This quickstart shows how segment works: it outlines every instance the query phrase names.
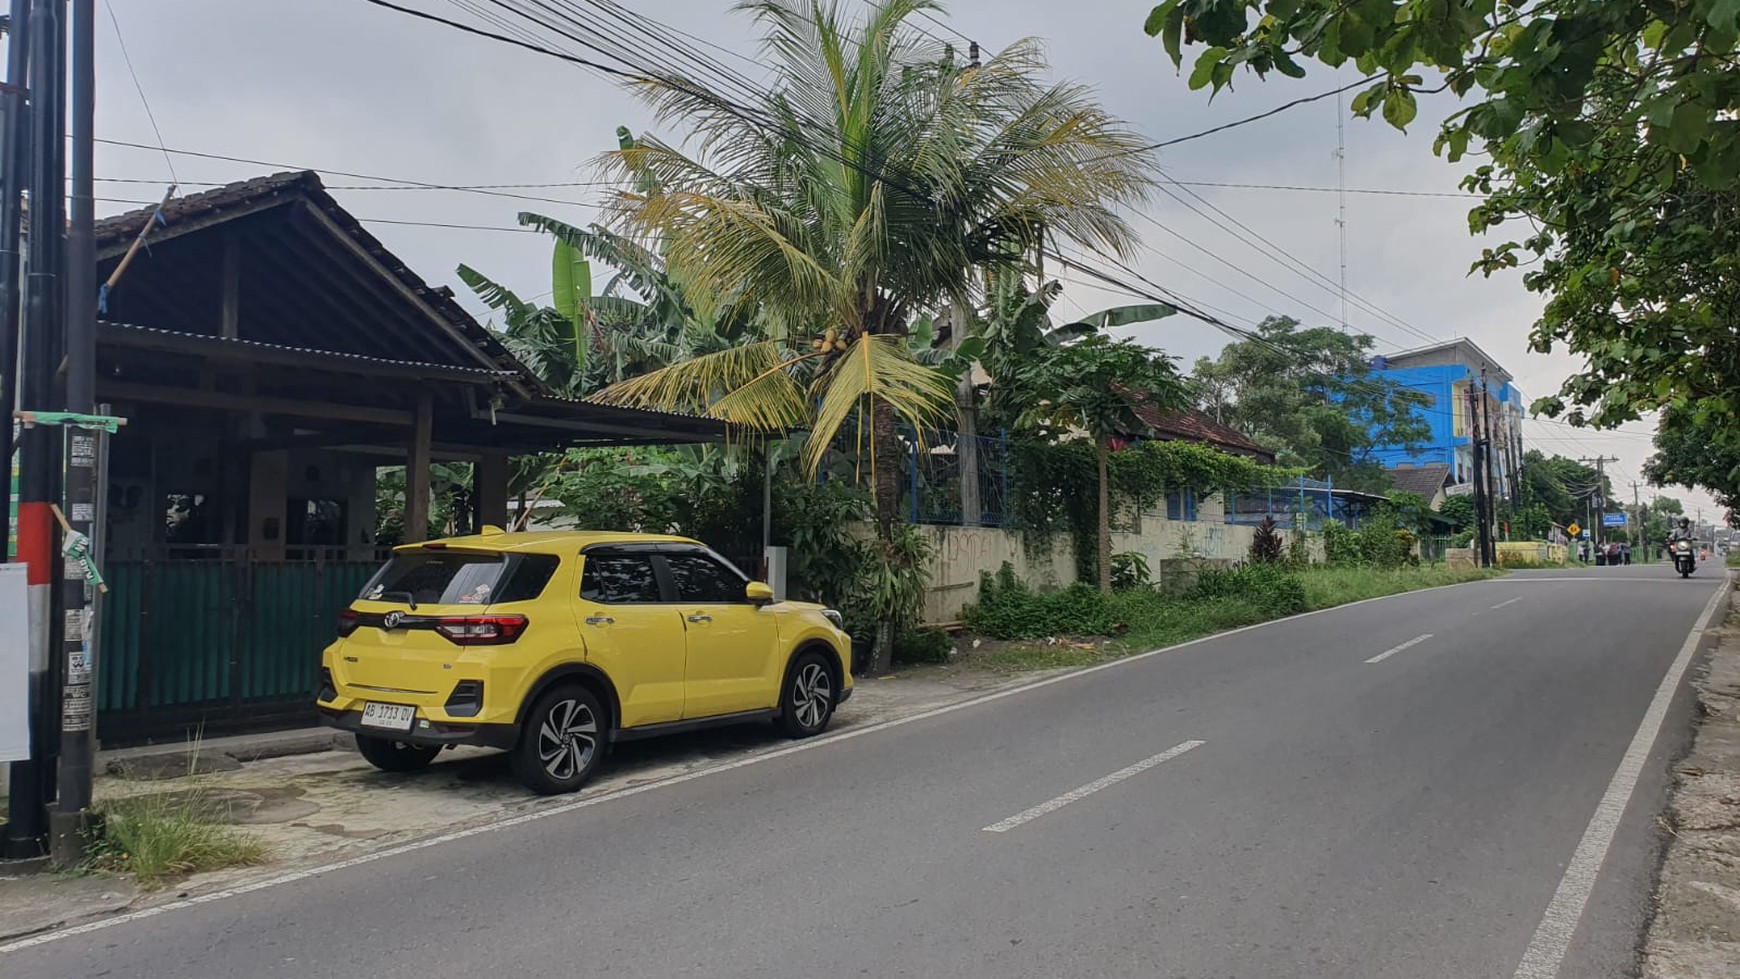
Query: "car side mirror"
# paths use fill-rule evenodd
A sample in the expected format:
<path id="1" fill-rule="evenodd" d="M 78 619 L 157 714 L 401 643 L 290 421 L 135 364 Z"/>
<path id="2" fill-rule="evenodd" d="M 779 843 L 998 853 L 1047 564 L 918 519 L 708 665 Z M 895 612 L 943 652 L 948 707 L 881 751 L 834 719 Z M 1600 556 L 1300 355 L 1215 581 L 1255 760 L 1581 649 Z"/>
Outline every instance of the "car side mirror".
<path id="1" fill-rule="evenodd" d="M 771 604 L 775 599 L 774 591 L 767 583 L 752 581 L 746 585 L 745 594 L 748 601 L 757 604 Z"/>

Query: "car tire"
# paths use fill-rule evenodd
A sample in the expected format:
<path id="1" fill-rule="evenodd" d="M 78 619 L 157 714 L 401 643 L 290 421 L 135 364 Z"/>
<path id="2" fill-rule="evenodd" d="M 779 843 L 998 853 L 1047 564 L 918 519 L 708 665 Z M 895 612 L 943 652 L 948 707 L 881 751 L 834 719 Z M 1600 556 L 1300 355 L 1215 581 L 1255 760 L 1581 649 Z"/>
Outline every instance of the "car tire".
<path id="1" fill-rule="evenodd" d="M 807 738 L 821 733 L 827 726 L 836 706 L 836 688 L 838 681 L 831 665 L 821 654 L 812 651 L 799 654 L 788 672 L 781 697 L 780 727 L 792 738 Z"/>
<path id="2" fill-rule="evenodd" d="M 359 734 L 355 737 L 357 749 L 368 762 L 381 771 L 397 773 L 407 773 L 419 771 L 427 767 L 442 750 L 440 746 L 419 745 L 390 739 Z"/>
<path id="3" fill-rule="evenodd" d="M 525 716 L 518 743 L 510 754 L 512 768 L 522 783 L 541 796 L 575 792 L 587 782 L 604 758 L 608 732 L 607 715 L 596 696 L 583 686 L 564 684 L 547 691 L 537 699 Z"/>

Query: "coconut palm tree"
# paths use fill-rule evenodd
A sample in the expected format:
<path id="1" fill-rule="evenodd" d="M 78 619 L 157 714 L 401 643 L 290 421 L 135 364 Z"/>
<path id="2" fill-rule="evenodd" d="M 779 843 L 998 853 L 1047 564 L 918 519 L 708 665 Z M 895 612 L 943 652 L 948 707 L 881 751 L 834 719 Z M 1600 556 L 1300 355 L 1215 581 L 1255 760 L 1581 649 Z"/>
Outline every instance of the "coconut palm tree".
<path id="1" fill-rule="evenodd" d="M 1145 198 L 1154 173 L 1139 136 L 1098 106 L 1084 87 L 1043 81 L 1046 66 L 1036 41 L 1020 41 L 981 62 L 964 63 L 907 21 L 916 13 L 941 9 L 933 0 L 753 0 L 738 5 L 761 23 L 772 86 L 750 105 L 734 104 L 694 79 L 665 75 L 638 89 L 663 122 L 685 125 L 695 138 L 688 148 L 645 136 L 606 156 L 605 165 L 627 186 L 610 204 L 612 222 L 626 233 L 657 244 L 697 311 L 727 306 L 756 310 L 764 336 L 608 387 L 602 399 L 651 407 L 691 409 L 756 429 L 809 429 L 803 461 L 812 471 L 843 430 L 867 431 L 879 535 L 888 541 L 899 505 L 897 419 L 919 431 L 945 421 L 954 406 L 951 377 L 915 361 L 904 336 L 913 319 L 972 300 L 977 270 L 1030 267 L 1056 239 L 1121 253 L 1135 240 L 1117 210 Z"/>

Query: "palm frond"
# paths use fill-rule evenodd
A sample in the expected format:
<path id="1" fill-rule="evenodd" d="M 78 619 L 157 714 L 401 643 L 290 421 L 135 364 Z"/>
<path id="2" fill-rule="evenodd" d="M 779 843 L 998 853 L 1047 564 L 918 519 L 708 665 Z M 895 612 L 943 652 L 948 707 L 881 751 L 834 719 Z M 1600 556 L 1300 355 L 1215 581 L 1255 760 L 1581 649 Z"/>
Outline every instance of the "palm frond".
<path id="1" fill-rule="evenodd" d="M 902 337 L 866 334 L 859 337 L 815 382 L 812 392 L 818 403 L 802 459 L 808 473 L 816 472 L 829 445 L 848 420 L 870 402 L 878 399 L 889 405 L 897 417 L 920 432 L 947 421 L 952 412 L 954 391 L 948 376 L 913 360 Z"/>
<path id="2" fill-rule="evenodd" d="M 769 378 L 785 377 L 789 362 L 786 348 L 775 342 L 764 340 L 680 361 L 643 375 L 610 385 L 592 398 L 599 402 L 647 408 L 702 413 L 736 424 L 770 428 L 796 427 L 802 423 L 808 408 L 801 385 L 793 381 L 785 385 Z M 726 403 L 725 399 L 743 387 L 752 389 L 750 395 Z"/>

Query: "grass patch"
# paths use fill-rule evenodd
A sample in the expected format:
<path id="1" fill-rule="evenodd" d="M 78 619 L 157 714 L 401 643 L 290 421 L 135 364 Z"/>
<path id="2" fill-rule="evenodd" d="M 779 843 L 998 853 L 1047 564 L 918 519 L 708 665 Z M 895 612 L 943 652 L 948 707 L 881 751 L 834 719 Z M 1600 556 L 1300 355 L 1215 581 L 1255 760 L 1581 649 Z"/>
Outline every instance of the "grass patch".
<path id="1" fill-rule="evenodd" d="M 263 842 L 226 824 L 230 805 L 217 795 L 199 788 L 165 793 L 154 793 L 100 803 L 101 835 L 91 849 L 88 870 L 131 874 L 146 891 L 161 888 L 172 880 L 191 873 L 264 863 L 269 851 Z"/>
<path id="2" fill-rule="evenodd" d="M 1451 568 L 1435 565 L 1392 569 L 1384 569 L 1356 566 L 1315 567 L 1300 574 L 1305 585 L 1308 609 L 1317 610 L 1383 596 L 1501 576 L 1503 571 L 1473 568 Z"/>
<path id="3" fill-rule="evenodd" d="M 989 581 L 988 602 L 976 607 L 966 616 L 968 626 L 990 635 L 998 625 L 1029 629 L 1044 625 L 1114 623 L 1113 627 L 1093 638 L 1077 633 L 1075 638 L 992 642 L 979 649 L 961 649 L 961 665 L 1006 672 L 1085 667 L 1130 655 L 1280 618 L 1300 611 L 1323 609 L 1366 599 L 1499 576 L 1504 572 L 1479 569 L 1452 569 L 1436 566 L 1390 569 L 1318 566 L 1289 574 L 1267 569 L 1209 576 L 1194 595 L 1171 597 L 1150 589 L 1134 589 L 1106 596 L 1078 588 L 1041 596 L 1005 582 Z M 1009 615 L 1000 624 L 988 620 L 991 615 Z"/>
<path id="4" fill-rule="evenodd" d="M 1727 567 L 1732 568 L 1740 568 L 1740 551 L 1735 551 L 1728 554 L 1725 562 Z"/>

